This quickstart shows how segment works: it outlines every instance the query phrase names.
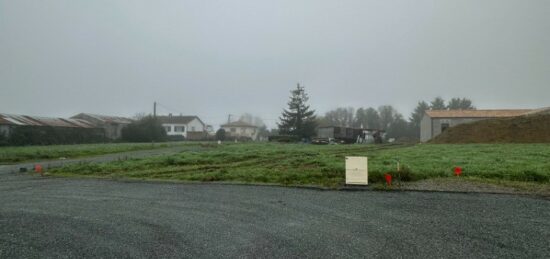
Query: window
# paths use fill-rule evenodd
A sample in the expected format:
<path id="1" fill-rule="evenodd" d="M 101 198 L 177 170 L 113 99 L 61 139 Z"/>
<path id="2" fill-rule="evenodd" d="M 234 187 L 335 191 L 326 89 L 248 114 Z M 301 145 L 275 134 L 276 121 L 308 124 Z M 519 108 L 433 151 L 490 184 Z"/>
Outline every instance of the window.
<path id="1" fill-rule="evenodd" d="M 171 126 L 166 126 L 164 127 L 166 132 L 171 132 Z"/>
<path id="2" fill-rule="evenodd" d="M 195 127 L 193 125 L 191 128 L 191 131 L 195 132 L 193 131 L 195 131 Z"/>
<path id="3" fill-rule="evenodd" d="M 449 123 L 442 123 L 441 126 L 441 132 L 444 132 L 448 127 L 449 129 Z"/>
<path id="4" fill-rule="evenodd" d="M 175 132 L 185 132 L 185 127 L 183 126 L 175 126 L 174 129 Z"/>
<path id="5" fill-rule="evenodd" d="M 233 134 L 234 133 L 236 132 L 236 128 L 230 128 L 230 130 Z"/>

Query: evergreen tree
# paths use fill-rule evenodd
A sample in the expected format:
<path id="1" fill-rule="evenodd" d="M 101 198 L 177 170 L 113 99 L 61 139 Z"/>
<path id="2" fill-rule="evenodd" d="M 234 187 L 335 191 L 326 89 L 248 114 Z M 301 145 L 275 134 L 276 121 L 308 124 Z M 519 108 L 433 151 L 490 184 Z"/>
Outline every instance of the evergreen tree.
<path id="1" fill-rule="evenodd" d="M 224 141 L 226 138 L 226 131 L 222 128 L 218 129 L 218 130 L 215 135 L 216 135 L 216 139 L 222 141 Z"/>
<path id="2" fill-rule="evenodd" d="M 448 109 L 452 110 L 456 110 L 460 109 L 465 110 L 471 110 L 476 108 L 472 105 L 472 101 L 466 98 L 461 98 L 463 99 L 457 98 L 452 98 L 449 102 L 447 106 Z"/>
<path id="3" fill-rule="evenodd" d="M 291 135 L 306 139 L 311 138 L 315 133 L 316 121 L 315 110 L 310 110 L 310 106 L 306 104 L 309 99 L 305 91 L 304 87 L 297 84 L 296 89 L 291 91 L 290 101 L 288 103 L 288 109 L 284 110 L 278 124 L 280 134 L 287 135 Z"/>
<path id="4" fill-rule="evenodd" d="M 425 112 L 425 111 L 430 109 L 430 105 L 424 101 L 420 101 L 414 111 L 411 115 L 410 119 L 411 135 L 415 135 L 414 136 L 419 138 L 420 134 L 420 124 Z"/>
<path id="5" fill-rule="evenodd" d="M 461 99 L 459 98 L 452 98 L 448 103 L 447 108 L 451 110 L 456 110 L 460 109 L 461 101 Z"/>
<path id="6" fill-rule="evenodd" d="M 431 102 L 430 109 L 433 110 L 446 110 L 447 108 L 446 104 L 445 106 L 445 102 L 441 97 L 437 97 Z"/>

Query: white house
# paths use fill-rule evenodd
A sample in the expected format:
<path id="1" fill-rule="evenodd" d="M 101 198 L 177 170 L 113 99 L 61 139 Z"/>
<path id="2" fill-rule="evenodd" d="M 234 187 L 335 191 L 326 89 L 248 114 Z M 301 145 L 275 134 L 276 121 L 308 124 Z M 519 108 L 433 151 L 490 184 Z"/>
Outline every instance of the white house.
<path id="1" fill-rule="evenodd" d="M 221 125 L 221 128 L 225 130 L 227 136 L 231 138 L 243 138 L 250 139 L 255 141 L 258 140 L 259 131 L 257 126 L 241 121 L 237 121 Z"/>
<path id="2" fill-rule="evenodd" d="M 173 116 L 171 113 L 167 116 L 157 116 L 157 118 L 165 129 L 168 136 L 181 136 L 185 138 L 191 140 L 200 140 L 206 138 L 206 125 L 196 116 Z"/>

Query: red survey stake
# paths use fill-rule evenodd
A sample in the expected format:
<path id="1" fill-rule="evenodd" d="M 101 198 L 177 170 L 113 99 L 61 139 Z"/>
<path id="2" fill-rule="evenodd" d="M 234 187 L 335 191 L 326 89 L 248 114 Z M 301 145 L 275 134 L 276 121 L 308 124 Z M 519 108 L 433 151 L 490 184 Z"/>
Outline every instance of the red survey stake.
<path id="1" fill-rule="evenodd" d="M 462 172 L 462 168 L 458 166 L 454 168 L 454 172 L 455 176 L 460 176 Z"/>
<path id="2" fill-rule="evenodd" d="M 385 176 L 385 181 L 386 179 L 387 186 L 391 186 L 392 179 L 392 175 L 387 173 L 383 176 Z"/>

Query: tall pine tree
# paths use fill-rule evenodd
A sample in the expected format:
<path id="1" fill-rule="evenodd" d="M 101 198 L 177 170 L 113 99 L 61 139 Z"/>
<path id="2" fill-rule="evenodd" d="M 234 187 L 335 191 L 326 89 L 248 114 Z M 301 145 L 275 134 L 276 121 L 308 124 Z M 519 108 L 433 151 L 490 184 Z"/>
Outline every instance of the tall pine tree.
<path id="1" fill-rule="evenodd" d="M 288 104 L 288 109 L 284 110 L 278 124 L 279 130 L 279 134 L 296 136 L 300 138 L 310 139 L 315 133 L 316 121 L 315 110 L 310 110 L 310 106 L 306 104 L 309 99 L 305 91 L 304 87 L 297 83 L 297 88 L 291 91 L 291 95 Z"/>

